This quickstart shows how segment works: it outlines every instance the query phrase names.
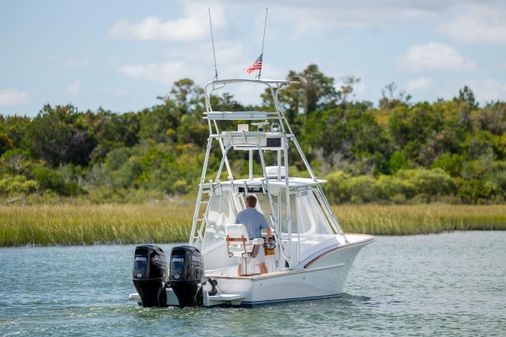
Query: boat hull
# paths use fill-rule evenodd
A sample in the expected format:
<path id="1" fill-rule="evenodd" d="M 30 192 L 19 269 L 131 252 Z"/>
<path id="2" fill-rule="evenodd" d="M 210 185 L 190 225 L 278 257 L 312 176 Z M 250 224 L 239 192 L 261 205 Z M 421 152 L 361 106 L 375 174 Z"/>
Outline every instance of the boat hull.
<path id="1" fill-rule="evenodd" d="M 217 281 L 219 292 L 214 296 L 209 295 L 208 284 L 203 290 L 203 306 L 242 306 L 249 307 L 259 305 L 336 297 L 343 292 L 347 277 L 355 258 L 362 248 L 375 240 L 373 236 L 362 234 L 346 234 L 348 242 L 329 249 L 306 262 L 301 268 L 269 273 L 246 276 L 227 276 L 214 274 L 213 271 L 206 272 L 206 276 Z M 179 303 L 172 289 L 167 288 L 167 305 L 178 307 Z M 130 294 L 130 301 L 141 301 L 137 294 Z"/>
<path id="2" fill-rule="evenodd" d="M 271 273 L 246 277 L 209 276 L 218 281 L 218 285 L 222 293 L 239 295 L 243 298 L 227 301 L 216 298 L 215 302 L 211 295 L 206 298 L 207 305 L 215 305 L 224 304 L 246 306 L 251 306 L 272 303 L 277 303 L 300 300 L 307 300 L 332 297 L 336 296 L 343 292 L 348 274 L 357 255 L 364 246 L 374 241 L 374 236 L 360 235 L 360 237 L 347 244 L 333 248 L 312 259 L 302 269 Z"/>

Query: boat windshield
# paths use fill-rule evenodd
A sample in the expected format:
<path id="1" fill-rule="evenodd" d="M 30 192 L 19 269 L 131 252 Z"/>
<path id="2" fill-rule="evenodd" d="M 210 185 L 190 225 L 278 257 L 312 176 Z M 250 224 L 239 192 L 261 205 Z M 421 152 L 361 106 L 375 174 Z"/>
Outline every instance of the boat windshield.
<path id="1" fill-rule="evenodd" d="M 294 195 L 295 203 L 292 203 L 292 212 L 295 212 L 295 230 L 291 230 L 300 233 L 300 235 L 334 235 L 321 208 L 312 190 L 298 192 Z"/>
<path id="2" fill-rule="evenodd" d="M 321 243 L 325 246 L 337 243 L 335 235 L 329 223 L 313 190 L 297 191 L 290 196 L 291 222 L 291 233 L 289 232 L 286 210 L 282 210 L 281 215 L 281 237 L 287 250 L 287 254 L 291 257 L 290 261 L 291 265 L 296 265 L 308 258 L 317 251 L 321 249 Z M 291 238 L 291 245 L 287 244 Z"/>

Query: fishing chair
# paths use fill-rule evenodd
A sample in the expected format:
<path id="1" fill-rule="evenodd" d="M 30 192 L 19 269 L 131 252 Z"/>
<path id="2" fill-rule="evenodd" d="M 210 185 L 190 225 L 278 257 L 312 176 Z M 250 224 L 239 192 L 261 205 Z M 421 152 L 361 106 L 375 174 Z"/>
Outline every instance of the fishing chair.
<path id="1" fill-rule="evenodd" d="M 257 238 L 250 240 L 248 236 L 247 230 L 245 225 L 241 224 L 225 224 L 225 229 L 227 249 L 228 256 L 231 258 L 235 256 L 241 258 L 242 262 L 241 264 L 242 268 L 240 273 L 245 275 L 249 274 L 248 267 L 251 257 L 255 245 L 261 245 L 265 242 L 263 238 Z"/>

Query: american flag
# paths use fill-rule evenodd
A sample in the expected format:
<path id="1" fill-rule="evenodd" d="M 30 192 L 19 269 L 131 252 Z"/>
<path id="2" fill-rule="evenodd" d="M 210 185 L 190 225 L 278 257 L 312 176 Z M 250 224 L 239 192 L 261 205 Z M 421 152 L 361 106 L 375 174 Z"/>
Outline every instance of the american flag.
<path id="1" fill-rule="evenodd" d="M 263 54 L 260 54 L 260 55 L 254 63 L 249 67 L 244 69 L 248 74 L 250 74 L 255 71 L 257 70 L 261 71 L 262 67 L 262 62 Z"/>

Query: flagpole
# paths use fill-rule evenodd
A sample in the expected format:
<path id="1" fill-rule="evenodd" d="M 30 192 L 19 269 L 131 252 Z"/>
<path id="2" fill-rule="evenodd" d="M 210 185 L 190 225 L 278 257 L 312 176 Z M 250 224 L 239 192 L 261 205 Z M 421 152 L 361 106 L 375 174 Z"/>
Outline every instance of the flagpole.
<path id="1" fill-rule="evenodd" d="M 268 12 L 268 8 L 266 8 L 265 14 L 264 27 L 262 43 L 261 54 L 261 58 L 262 66 L 263 68 L 263 60 L 264 46 L 265 40 L 266 28 Z M 262 78 L 261 77 L 262 68 L 260 68 L 259 71 L 258 75 L 258 79 Z"/>

